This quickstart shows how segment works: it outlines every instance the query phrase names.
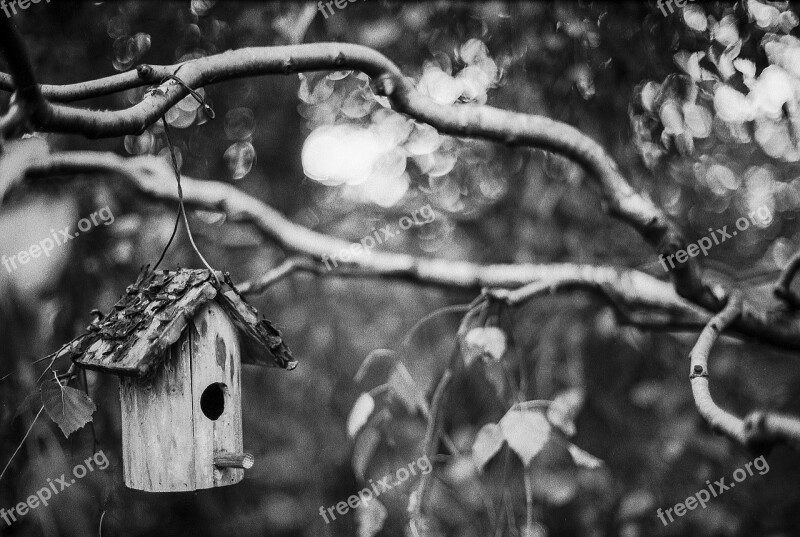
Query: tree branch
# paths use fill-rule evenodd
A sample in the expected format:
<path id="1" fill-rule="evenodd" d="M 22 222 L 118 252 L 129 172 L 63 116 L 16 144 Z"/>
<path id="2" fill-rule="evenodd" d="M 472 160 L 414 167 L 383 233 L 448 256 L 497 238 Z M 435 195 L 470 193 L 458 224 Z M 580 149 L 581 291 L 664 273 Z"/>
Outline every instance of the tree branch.
<path id="1" fill-rule="evenodd" d="M 423 446 L 424 456 L 430 460 L 434 458 L 438 444 L 438 440 L 443 426 L 441 416 L 443 409 L 443 402 L 445 398 L 453 376 L 452 368 L 448 366 L 437 385 L 433 394 L 430 406 L 430 415 L 427 426 Z M 418 485 L 414 492 L 415 496 L 410 503 L 410 510 L 414 521 L 419 520 L 423 514 L 423 508 L 426 494 L 432 478 L 432 472 L 421 475 Z M 458 349 L 458 342 L 455 347 Z"/>
<path id="2" fill-rule="evenodd" d="M 670 284 L 638 271 L 607 266 L 591 266 L 571 264 L 506 264 L 480 265 L 464 261 L 420 258 L 405 254 L 374 251 L 330 272 L 318 261 L 325 255 L 329 256 L 349 247 L 351 243 L 313 231 L 290 221 L 273 208 L 229 184 L 183 177 L 184 203 L 189 207 L 225 213 L 230 222 L 251 224 L 266 238 L 276 242 L 290 253 L 306 258 L 303 262 L 294 261 L 291 271 L 300 270 L 326 276 L 388 278 L 442 287 L 479 290 L 483 288 L 517 288 L 533 282 L 565 289 L 581 288 L 601 294 L 632 322 L 652 328 L 698 330 L 709 321 L 711 313 L 678 295 Z M 163 201 L 177 201 L 172 169 L 161 159 L 149 156 L 126 159 L 113 153 L 91 152 L 63 152 L 52 154 L 41 160 L 27 162 L 26 176 L 32 179 L 56 175 L 95 174 L 116 174 L 146 196 Z M 742 336 L 753 338 L 778 347 L 800 350 L 800 316 L 776 303 L 773 309 L 765 310 L 745 301 L 741 317 L 734 322 L 732 330 Z M 248 288 L 251 293 L 259 290 L 256 282 Z"/>
<path id="3" fill-rule="evenodd" d="M 800 251 L 797 251 L 790 259 L 782 271 L 775 285 L 774 292 L 775 295 L 788 303 L 792 307 L 796 309 L 800 309 L 800 300 L 790 289 L 792 281 L 800 268 Z"/>
<path id="4" fill-rule="evenodd" d="M 755 411 L 748 415 L 744 420 L 745 435 L 749 444 L 764 444 L 768 445 L 779 442 L 785 441 L 800 449 L 800 420 L 794 417 L 760 411 Z"/>
<path id="5" fill-rule="evenodd" d="M 712 399 L 709 388 L 709 376 L 708 359 L 714 344 L 723 331 L 731 325 L 741 313 L 742 299 L 738 292 L 731 294 L 726 305 L 708 324 L 702 332 L 690 353 L 690 378 L 694 400 L 699 412 L 714 431 L 719 432 L 741 444 L 751 447 L 762 447 L 773 443 L 787 442 L 800 446 L 800 419 L 796 418 L 763 412 L 754 412 L 743 420 L 720 408 Z"/>
<path id="6" fill-rule="evenodd" d="M 298 256 L 289 258 L 285 260 L 278 266 L 270 270 L 256 280 L 241 283 L 237 285 L 237 289 L 240 293 L 245 295 L 262 293 L 275 283 L 299 270 L 316 273 L 321 273 L 321 267 L 310 259 Z"/>
<path id="7" fill-rule="evenodd" d="M 362 71 L 372 78 L 377 92 L 388 97 L 394 108 L 447 134 L 480 138 L 513 145 L 522 145 L 556 152 L 574 159 L 599 181 L 609 212 L 634 228 L 661 255 L 668 256 L 686 247 L 685 239 L 668 217 L 648 199 L 636 192 L 621 174 L 615 162 L 599 144 L 572 126 L 543 117 L 505 111 L 488 106 L 470 105 L 440 105 L 418 92 L 397 66 L 379 52 L 364 46 L 339 43 L 316 43 L 286 46 L 238 49 L 170 66 L 141 65 L 136 70 L 93 81 L 63 86 L 45 86 L 42 91 L 48 98 L 65 102 L 102 95 L 162 81 L 169 75 L 177 75 L 190 87 L 194 88 L 229 79 L 269 74 L 286 74 L 310 71 L 351 69 Z M 92 137 L 108 137 L 141 132 L 187 95 L 186 89 L 175 80 L 167 80 L 132 107 L 116 111 L 100 111 L 80 109 L 46 102 L 46 110 L 36 118 L 36 127 L 45 131 L 77 133 Z M 715 312 L 720 306 L 719 299 L 702 284 L 699 266 L 695 258 L 671 270 L 678 293 Z"/>
<path id="8" fill-rule="evenodd" d="M 10 89 L 15 91 L 16 101 L 24 110 L 35 124 L 45 119 L 45 113 L 50 105 L 45 100 L 40 91 L 26 47 L 16 27 L 8 17 L 4 18 L 0 17 L 0 52 L 5 57 L 11 72 L 11 78 L 13 82 Z"/>
<path id="9" fill-rule="evenodd" d="M 737 292 L 730 296 L 728 303 L 721 312 L 714 316 L 702 332 L 690 354 L 690 376 L 693 395 L 698 411 L 714 430 L 722 433 L 741 444 L 745 444 L 744 424 L 742 420 L 723 410 L 715 404 L 710 394 L 708 376 L 708 358 L 714 344 L 719 336 L 741 313 L 741 297 Z"/>
<path id="10" fill-rule="evenodd" d="M 243 288 L 250 292 L 261 290 L 298 269 L 323 275 L 400 278 L 439 286 L 469 288 L 487 287 L 520 287 L 514 290 L 495 289 L 485 292 L 492 298 L 516 305 L 547 292 L 571 289 L 583 289 L 598 293 L 613 304 L 628 320 L 671 329 L 695 327 L 706 322 L 709 314 L 676 294 L 671 286 L 643 273 L 612 268 L 574 265 L 477 265 L 465 262 L 417 258 L 402 254 L 376 252 L 339 270 L 327 271 L 307 256 L 317 257 L 350 247 L 348 242 L 306 229 L 289 221 L 269 206 L 227 184 L 182 178 L 185 204 L 207 210 L 224 212 L 232 222 L 252 223 L 265 237 L 275 240 L 291 252 L 305 255 L 288 259 L 257 282 L 244 284 Z M 758 411 L 742 420 L 719 408 L 711 398 L 708 386 L 708 356 L 721 331 L 730 327 L 745 335 L 755 336 L 779 346 L 800 349 L 800 325 L 796 316 L 790 316 L 782 323 L 758 324 L 768 317 L 762 312 L 744 317 L 741 295 L 734 291 L 723 310 L 708 321 L 691 353 L 691 381 L 695 401 L 700 412 L 713 428 L 750 447 L 785 441 L 800 445 L 800 419 Z M 119 175 L 144 194 L 157 199 L 174 201 L 178 195 L 169 182 L 171 170 L 164 160 L 149 156 L 125 159 L 112 153 L 72 152 L 53 154 L 44 159 L 28 162 L 25 177 L 31 179 L 56 175 L 84 173 L 111 173 Z"/>

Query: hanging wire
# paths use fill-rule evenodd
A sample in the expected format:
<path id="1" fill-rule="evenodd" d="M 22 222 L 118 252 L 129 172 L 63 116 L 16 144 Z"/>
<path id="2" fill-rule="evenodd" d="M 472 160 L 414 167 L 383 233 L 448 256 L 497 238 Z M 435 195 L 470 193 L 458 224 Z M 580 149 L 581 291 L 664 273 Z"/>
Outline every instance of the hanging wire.
<path id="1" fill-rule="evenodd" d="M 174 80 L 190 93 L 193 98 L 203 107 L 210 119 L 215 119 L 215 113 L 212 107 L 208 105 L 203 96 L 189 86 L 180 78 L 176 75 L 172 74 L 166 76 L 162 81 L 162 83 L 168 80 Z"/>
<path id="2" fill-rule="evenodd" d="M 177 233 L 178 227 L 181 220 L 181 213 L 180 208 L 176 217 L 173 229 L 170 237 L 153 269 L 154 272 L 163 260 Z"/>
<path id="3" fill-rule="evenodd" d="M 206 267 L 211 273 L 219 285 L 221 283 L 218 278 L 215 271 L 210 265 L 199 250 L 195 242 L 188 220 L 183 198 L 183 191 L 181 181 L 181 176 L 179 170 L 176 156 L 169 131 L 169 127 L 164 117 L 162 117 L 162 123 L 164 128 L 168 146 L 170 150 L 171 160 L 177 183 L 179 200 L 179 216 L 182 216 L 189 240 L 195 252 Z"/>
<path id="4" fill-rule="evenodd" d="M 172 166 L 176 178 L 178 189 L 179 205 L 179 209 L 171 236 L 153 270 L 157 268 L 164 258 L 176 235 L 179 223 L 182 217 L 184 222 L 189 240 L 195 252 L 212 275 L 219 285 L 220 282 L 215 271 L 201 253 L 195 242 L 188 220 L 183 198 L 183 192 L 180 173 L 173 143 L 171 138 L 169 126 L 164 116 L 161 119 L 164 130 L 170 154 Z M 193 98 L 197 100 L 212 120 L 215 116 L 215 113 L 202 96 L 190 87 L 176 75 L 168 75 L 162 82 L 169 80 L 174 80 L 187 90 Z"/>

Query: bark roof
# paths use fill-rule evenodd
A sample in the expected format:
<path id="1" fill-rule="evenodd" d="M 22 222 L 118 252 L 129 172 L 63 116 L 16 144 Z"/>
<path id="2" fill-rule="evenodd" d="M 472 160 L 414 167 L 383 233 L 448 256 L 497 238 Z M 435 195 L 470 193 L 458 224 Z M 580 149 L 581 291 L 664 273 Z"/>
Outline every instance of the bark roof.
<path id="1" fill-rule="evenodd" d="M 108 315 L 100 316 L 87 328 L 87 332 L 64 350 L 69 353 L 76 364 L 83 367 L 124 376 L 145 377 L 152 375 L 164 362 L 167 349 L 178 340 L 190 321 L 203 305 L 212 300 L 217 302 L 229 316 L 240 337 L 243 363 L 292 369 L 297 366 L 280 333 L 270 321 L 258 318 L 257 311 L 239 294 L 227 274 L 217 273 L 219 283 L 209 270 L 180 269 L 176 271 L 153 271 L 145 268 L 135 283 L 130 286 Z"/>

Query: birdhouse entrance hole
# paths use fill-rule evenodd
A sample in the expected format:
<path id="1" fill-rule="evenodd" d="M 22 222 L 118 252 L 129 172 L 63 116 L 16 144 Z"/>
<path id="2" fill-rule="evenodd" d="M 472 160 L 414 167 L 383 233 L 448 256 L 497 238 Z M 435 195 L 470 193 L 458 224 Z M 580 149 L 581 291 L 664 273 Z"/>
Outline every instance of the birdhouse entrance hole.
<path id="1" fill-rule="evenodd" d="M 224 412 L 225 408 L 225 396 L 226 388 L 225 384 L 219 383 L 215 383 L 208 386 L 201 395 L 200 404 L 203 414 L 212 421 L 216 421 Z"/>

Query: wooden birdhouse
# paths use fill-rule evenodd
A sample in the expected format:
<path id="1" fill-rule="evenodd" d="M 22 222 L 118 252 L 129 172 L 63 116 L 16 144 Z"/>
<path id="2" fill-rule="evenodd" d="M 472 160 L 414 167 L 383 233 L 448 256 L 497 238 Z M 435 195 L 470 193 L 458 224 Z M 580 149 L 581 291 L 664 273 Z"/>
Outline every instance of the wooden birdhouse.
<path id="1" fill-rule="evenodd" d="M 243 480 L 244 470 L 252 466 L 254 459 L 243 450 L 241 381 L 242 363 L 293 369 L 296 364 L 277 330 L 267 321 L 258 319 L 256 310 L 245 302 L 226 275 L 205 270 L 182 269 L 177 271 L 144 271 L 107 316 L 98 318 L 71 352 L 75 364 L 85 368 L 118 375 L 120 379 L 121 418 L 125 483 L 129 488 L 153 492 L 191 491 L 234 484 Z"/>

